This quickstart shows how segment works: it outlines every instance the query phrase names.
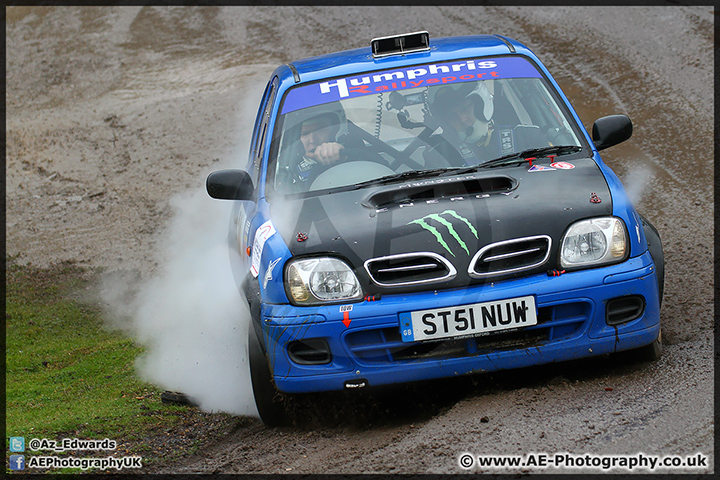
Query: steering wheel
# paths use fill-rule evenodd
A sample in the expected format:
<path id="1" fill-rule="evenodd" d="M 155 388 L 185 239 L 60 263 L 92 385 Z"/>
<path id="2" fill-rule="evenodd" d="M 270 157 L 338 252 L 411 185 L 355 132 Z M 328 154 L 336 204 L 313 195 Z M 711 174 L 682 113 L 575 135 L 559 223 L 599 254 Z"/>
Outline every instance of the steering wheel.
<path id="1" fill-rule="evenodd" d="M 340 152 L 340 162 L 356 162 L 360 161 L 377 163 L 384 166 L 389 167 L 389 162 L 382 156 L 369 147 L 360 148 L 354 147 L 344 147 Z"/>
<path id="2" fill-rule="evenodd" d="M 433 141 L 423 153 L 426 163 L 425 168 L 460 167 L 466 165 L 462 157 L 458 151 L 447 138 L 442 135 L 436 135 L 432 137 Z"/>

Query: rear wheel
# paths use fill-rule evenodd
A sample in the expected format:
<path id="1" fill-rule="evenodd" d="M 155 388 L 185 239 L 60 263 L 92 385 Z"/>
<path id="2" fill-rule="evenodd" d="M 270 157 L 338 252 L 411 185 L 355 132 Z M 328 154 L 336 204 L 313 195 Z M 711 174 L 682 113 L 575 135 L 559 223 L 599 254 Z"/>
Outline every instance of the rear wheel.
<path id="1" fill-rule="evenodd" d="M 257 409 L 261 419 L 264 424 L 270 427 L 275 427 L 287 425 L 289 421 L 284 405 L 284 395 L 275 386 L 269 366 L 266 357 L 261 348 L 258 340 L 253 328 L 251 326 L 248 336 L 248 352 L 252 386 Z"/>

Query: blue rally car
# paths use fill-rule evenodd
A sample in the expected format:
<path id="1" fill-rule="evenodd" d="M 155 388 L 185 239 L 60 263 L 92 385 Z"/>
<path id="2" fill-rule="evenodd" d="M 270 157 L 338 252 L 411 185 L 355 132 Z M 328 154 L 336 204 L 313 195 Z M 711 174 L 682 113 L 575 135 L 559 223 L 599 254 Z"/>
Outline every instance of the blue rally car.
<path id="1" fill-rule="evenodd" d="M 268 426 L 282 423 L 285 394 L 362 388 L 522 367 L 635 349 L 645 358 L 655 359 L 661 353 L 660 309 L 663 287 L 663 253 L 658 231 L 636 212 L 616 174 L 603 161 L 598 152 L 630 138 L 633 124 L 624 114 L 598 118 L 589 134 L 553 78 L 533 53 L 521 43 L 497 34 L 433 39 L 425 31 L 371 40 L 371 46 L 297 61 L 276 68 L 261 99 L 246 169 L 211 172 L 205 184 L 210 197 L 235 201 L 229 236 L 231 260 L 240 292 L 247 299 L 253 319 L 248 341 L 253 388 L 260 417 Z"/>

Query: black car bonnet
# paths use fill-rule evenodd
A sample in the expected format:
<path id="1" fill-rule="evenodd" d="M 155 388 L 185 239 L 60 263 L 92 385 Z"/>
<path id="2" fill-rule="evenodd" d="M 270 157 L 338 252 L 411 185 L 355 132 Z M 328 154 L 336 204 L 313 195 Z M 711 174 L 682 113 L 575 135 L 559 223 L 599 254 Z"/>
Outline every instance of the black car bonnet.
<path id="1" fill-rule="evenodd" d="M 329 254 L 347 260 L 365 286 L 372 284 L 363 266 L 367 260 L 414 252 L 429 252 L 442 257 L 452 264 L 459 274 L 445 286 L 461 286 L 478 280 L 468 277 L 467 269 L 471 259 L 483 247 L 498 242 L 542 235 L 550 238 L 549 257 L 536 271 L 552 269 L 557 265 L 557 252 L 563 233 L 571 223 L 579 219 L 612 214 L 612 205 L 609 189 L 601 171 L 591 158 L 556 163 L 554 168 L 545 163 L 531 167 L 527 163 L 517 166 L 490 169 L 467 175 L 452 177 L 440 177 L 354 190 L 332 192 L 306 198 L 276 199 L 271 203 L 271 214 L 276 228 L 294 256 L 320 254 Z"/>

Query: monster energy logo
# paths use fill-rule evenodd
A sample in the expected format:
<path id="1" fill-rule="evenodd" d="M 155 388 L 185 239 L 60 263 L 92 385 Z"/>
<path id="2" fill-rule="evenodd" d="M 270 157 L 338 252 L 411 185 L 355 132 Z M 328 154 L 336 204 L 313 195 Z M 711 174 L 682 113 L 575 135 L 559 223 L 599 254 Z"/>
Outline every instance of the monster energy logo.
<path id="1" fill-rule="evenodd" d="M 466 244 L 460 237 L 452 223 L 442 216 L 447 215 L 463 222 L 467 225 L 477 240 L 478 235 L 476 230 L 472 224 L 465 218 L 459 215 L 454 210 L 446 210 L 438 214 L 431 214 L 416 220 L 407 223 L 407 225 L 413 224 L 417 224 L 434 235 L 436 239 L 451 255 L 455 256 L 438 229 L 427 222 L 427 220 L 433 220 L 439 223 L 445 227 L 449 233 L 466 253 L 469 255 L 469 251 Z"/>

